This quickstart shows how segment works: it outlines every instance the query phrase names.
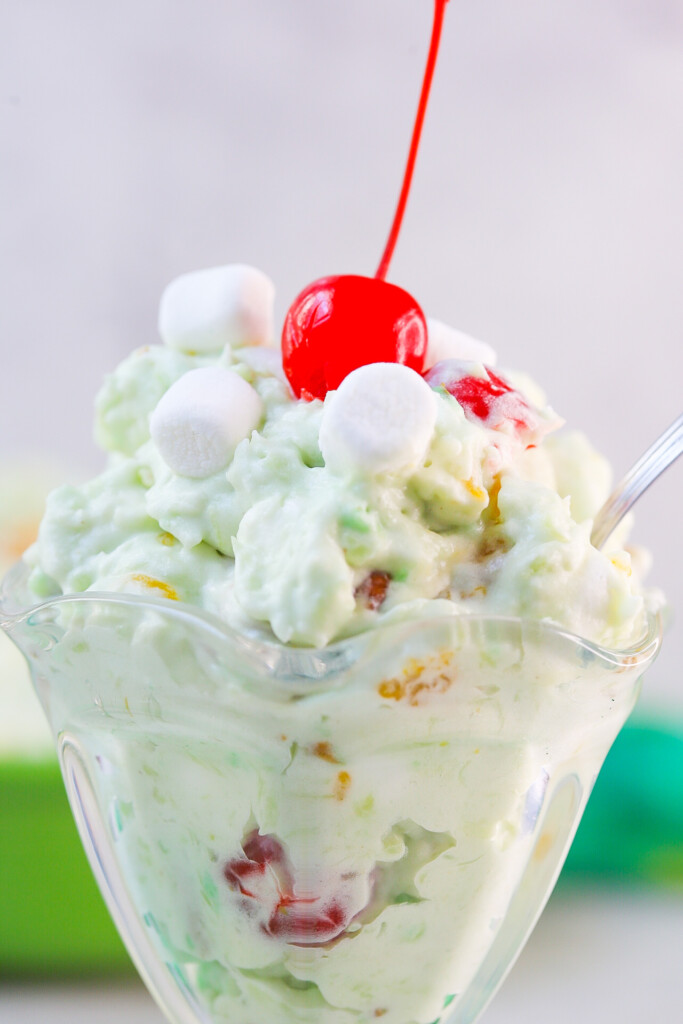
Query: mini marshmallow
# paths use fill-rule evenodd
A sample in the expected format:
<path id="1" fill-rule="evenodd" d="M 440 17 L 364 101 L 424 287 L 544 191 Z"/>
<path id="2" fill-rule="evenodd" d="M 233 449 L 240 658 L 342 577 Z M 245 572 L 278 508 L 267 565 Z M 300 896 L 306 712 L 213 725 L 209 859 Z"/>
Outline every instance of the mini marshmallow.
<path id="1" fill-rule="evenodd" d="M 229 462 L 238 443 L 249 435 L 258 424 L 263 412 L 263 403 L 254 388 L 235 372 L 221 367 L 206 367 L 188 371 L 172 385 L 158 403 L 150 419 L 150 434 L 162 457 L 172 471 L 182 476 L 201 478 L 209 476 L 224 468 Z"/>
<path id="2" fill-rule="evenodd" d="M 425 361 L 425 370 L 429 369 L 437 363 L 449 359 L 455 359 L 482 363 L 488 366 L 495 366 L 497 359 L 495 351 L 486 343 L 478 340 L 433 318 L 427 318 L 428 340 L 427 353 Z"/>
<path id="3" fill-rule="evenodd" d="M 162 293 L 159 310 L 159 332 L 165 344 L 176 350 L 201 353 L 219 351 L 227 345 L 236 346 L 269 344 L 273 336 L 273 310 L 275 289 L 271 280 L 260 270 L 246 265 L 233 264 L 185 274 L 172 281 Z"/>
<path id="4" fill-rule="evenodd" d="M 344 379 L 336 392 L 330 392 L 325 402 L 319 437 L 320 447 L 327 467 L 334 472 L 363 472 L 369 474 L 388 472 L 407 472 L 417 467 L 424 459 L 432 438 L 437 414 L 437 396 L 417 372 L 401 364 L 393 363 L 371 363 L 354 370 Z"/>

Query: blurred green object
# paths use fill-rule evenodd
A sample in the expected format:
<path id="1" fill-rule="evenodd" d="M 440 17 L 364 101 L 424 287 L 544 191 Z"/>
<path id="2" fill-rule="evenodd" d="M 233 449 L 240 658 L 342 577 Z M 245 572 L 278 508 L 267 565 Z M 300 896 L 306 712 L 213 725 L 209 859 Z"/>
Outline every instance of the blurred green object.
<path id="1" fill-rule="evenodd" d="M 597 781 L 561 876 L 561 881 L 639 882 L 683 888 L 683 726 L 633 722 L 623 729 L 613 745 Z"/>
<path id="2" fill-rule="evenodd" d="M 56 757 L 39 760 L 0 760 L 0 976 L 87 974 L 133 971 L 132 965 L 102 900 L 84 854 L 68 804 Z"/>

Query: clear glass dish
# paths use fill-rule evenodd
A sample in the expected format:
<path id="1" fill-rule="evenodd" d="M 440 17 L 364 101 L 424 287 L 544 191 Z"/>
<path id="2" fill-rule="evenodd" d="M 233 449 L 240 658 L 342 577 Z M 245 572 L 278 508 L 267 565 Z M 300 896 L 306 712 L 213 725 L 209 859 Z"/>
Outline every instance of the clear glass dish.
<path id="1" fill-rule="evenodd" d="M 90 593 L 60 597 L 26 608 L 26 573 L 19 565 L 5 582 L 0 623 L 28 659 L 35 686 L 54 732 L 67 790 L 83 842 L 112 915 L 146 984 L 172 1024 L 422 1024 L 471 1024 L 480 1014 L 519 953 L 550 893 L 605 755 L 636 701 L 641 676 L 658 651 L 661 625 L 653 617 L 642 640 L 627 650 L 608 650 L 540 621 L 441 615 L 387 625 L 319 650 L 289 648 L 242 635 L 198 610 L 170 600 Z"/>

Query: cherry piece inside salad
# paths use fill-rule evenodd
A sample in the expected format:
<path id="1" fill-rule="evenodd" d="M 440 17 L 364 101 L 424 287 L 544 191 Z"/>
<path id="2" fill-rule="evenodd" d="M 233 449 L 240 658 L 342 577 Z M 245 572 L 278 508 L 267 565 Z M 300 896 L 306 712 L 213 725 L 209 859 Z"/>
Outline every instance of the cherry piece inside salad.
<path id="1" fill-rule="evenodd" d="M 514 434 L 525 444 L 535 443 L 539 435 L 551 428 L 552 421 L 543 421 L 524 395 L 505 379 L 490 368 L 453 359 L 439 362 L 425 374 L 425 380 L 433 387 L 441 387 L 455 398 L 464 411 L 466 418 L 472 422 L 482 423 L 491 429 Z"/>
<path id="2" fill-rule="evenodd" d="M 500 422 L 508 421 L 520 431 L 532 429 L 535 425 L 533 414 L 527 401 L 514 387 L 488 367 L 485 369 L 486 377 L 468 376 L 447 380 L 443 385 L 463 408 L 468 419 L 482 422 L 493 428 L 499 426 Z"/>
<path id="3" fill-rule="evenodd" d="M 352 370 L 372 362 L 401 362 L 418 372 L 423 372 L 427 345 L 427 329 L 424 315 L 417 301 L 405 291 L 385 280 L 401 226 L 411 182 L 438 51 L 447 0 L 435 0 L 433 27 L 420 98 L 401 190 L 393 222 L 381 261 L 374 277 L 347 275 L 325 277 L 315 281 L 301 292 L 288 311 L 282 333 L 283 368 L 294 393 L 303 399 L 324 398 L 328 390 L 335 389 Z"/>
<path id="4" fill-rule="evenodd" d="M 250 917 L 259 917 L 262 931 L 274 938 L 279 938 L 293 945 L 322 945 L 340 936 L 349 923 L 350 915 L 344 907 L 342 898 L 333 896 L 298 895 L 296 891 L 294 873 L 286 853 L 278 839 L 271 835 L 262 835 L 255 829 L 242 844 L 243 856 L 233 858 L 223 867 L 223 875 L 230 888 L 240 896 L 243 911 Z"/>
<path id="5" fill-rule="evenodd" d="M 497 426 L 496 419 L 508 420 L 520 430 L 529 429 L 529 405 L 520 393 L 488 367 L 486 378 L 466 377 L 454 383 L 451 388 L 447 388 L 463 408 L 467 417 Z"/>

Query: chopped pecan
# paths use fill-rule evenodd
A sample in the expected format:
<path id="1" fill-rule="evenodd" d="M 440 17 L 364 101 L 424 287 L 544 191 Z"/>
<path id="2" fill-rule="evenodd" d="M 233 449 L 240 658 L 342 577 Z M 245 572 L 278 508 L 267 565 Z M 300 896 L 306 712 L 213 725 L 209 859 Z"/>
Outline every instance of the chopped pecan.
<path id="1" fill-rule="evenodd" d="M 366 608 L 373 611 L 378 610 L 386 599 L 388 588 L 392 578 L 390 573 L 380 570 L 372 570 L 356 588 L 354 596 L 362 602 Z"/>

